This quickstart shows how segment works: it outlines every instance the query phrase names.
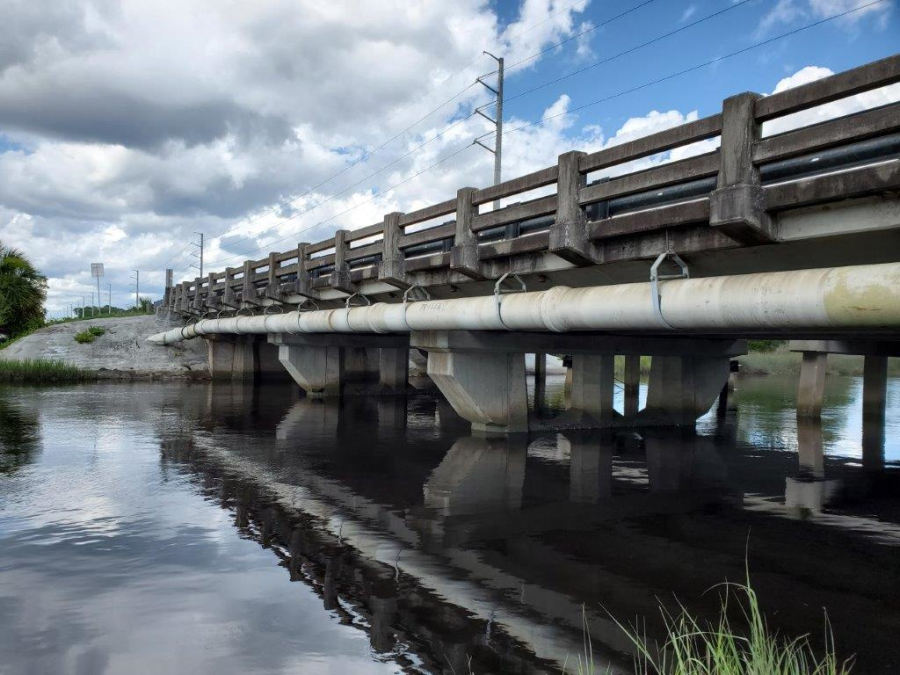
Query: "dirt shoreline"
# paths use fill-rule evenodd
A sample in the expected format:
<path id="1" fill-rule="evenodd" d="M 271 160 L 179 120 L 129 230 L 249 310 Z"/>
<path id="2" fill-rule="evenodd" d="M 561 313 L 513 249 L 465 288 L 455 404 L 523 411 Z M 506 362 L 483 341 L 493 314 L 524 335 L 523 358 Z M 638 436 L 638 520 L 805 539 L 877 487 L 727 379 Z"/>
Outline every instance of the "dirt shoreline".
<path id="1" fill-rule="evenodd" d="M 166 328 L 165 322 L 149 316 L 137 316 L 102 318 L 50 325 L 20 339 L 0 351 L 0 360 L 19 361 L 43 359 L 60 361 L 94 373 L 101 380 L 162 380 L 181 379 L 196 380 L 209 379 L 209 375 L 206 344 L 201 340 L 187 341 L 178 345 L 166 346 L 155 345 L 146 341 L 146 337 Z M 105 332 L 90 343 L 82 344 L 75 341 L 74 335 L 92 326 L 102 327 Z"/>

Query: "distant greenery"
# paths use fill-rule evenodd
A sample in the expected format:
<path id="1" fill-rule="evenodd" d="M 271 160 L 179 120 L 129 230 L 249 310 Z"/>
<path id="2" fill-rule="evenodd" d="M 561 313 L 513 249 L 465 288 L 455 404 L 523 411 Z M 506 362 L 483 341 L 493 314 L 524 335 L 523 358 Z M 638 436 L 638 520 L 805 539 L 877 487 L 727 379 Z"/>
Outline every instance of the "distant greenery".
<path id="1" fill-rule="evenodd" d="M 761 352 L 763 353 L 772 352 L 787 344 L 787 340 L 748 340 L 749 352 Z"/>
<path id="2" fill-rule="evenodd" d="M 102 335 L 106 332 L 104 328 L 97 326 L 92 326 L 74 335 L 74 340 L 80 344 L 91 343 L 98 337 Z"/>
<path id="3" fill-rule="evenodd" d="M 43 326 L 44 316 L 43 304 L 46 298 L 46 279 L 21 252 L 0 243 L 0 332 L 10 338 L 15 338 Z"/>
<path id="4" fill-rule="evenodd" d="M 0 360 L 0 382 L 13 383 L 43 383 L 72 382 L 90 379 L 94 375 L 89 371 L 57 360 L 27 359 L 20 361 L 10 361 Z"/>
<path id="5" fill-rule="evenodd" d="M 724 584 L 725 592 L 718 621 L 704 622 L 694 617 L 683 606 L 675 616 L 661 606 L 661 610 L 666 627 L 666 636 L 662 644 L 650 641 L 636 629 L 624 625 L 613 619 L 626 634 L 635 648 L 635 675 L 847 675 L 851 669 L 850 661 L 839 661 L 835 654 L 833 637 L 826 621 L 826 647 L 822 656 L 817 656 L 807 637 L 789 638 L 781 636 L 770 628 L 748 579 L 747 584 Z M 576 672 L 580 675 L 597 675 L 589 636 L 586 631 L 584 654 L 577 657 Z M 746 625 L 736 626 L 728 617 L 730 596 L 736 596 Z"/>

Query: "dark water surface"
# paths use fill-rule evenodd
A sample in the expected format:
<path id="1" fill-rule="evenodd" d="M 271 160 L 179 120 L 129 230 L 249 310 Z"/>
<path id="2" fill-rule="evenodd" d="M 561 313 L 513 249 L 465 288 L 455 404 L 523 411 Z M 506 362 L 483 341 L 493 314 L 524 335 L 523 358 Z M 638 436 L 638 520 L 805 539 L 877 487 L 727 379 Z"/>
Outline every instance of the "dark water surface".
<path id="1" fill-rule="evenodd" d="M 702 419 L 696 432 L 545 433 L 510 440 L 474 438 L 446 404 L 425 392 L 406 399 L 348 398 L 341 404 L 302 399 L 292 388 L 275 384 L 255 388 L 218 384 L 102 384 L 49 389 L 0 387 L 0 675 L 85 673 L 529 673 L 558 672 L 581 651 L 583 607 L 597 663 L 628 667 L 628 643 L 607 612 L 626 622 L 643 617 L 650 637 L 662 636 L 658 601 L 714 618 L 720 598 L 715 583 L 744 580 L 745 556 L 770 624 L 789 635 L 809 634 L 821 644 L 826 608 L 841 655 L 857 654 L 856 673 L 900 672 L 900 381 L 891 381 L 885 429 L 862 425 L 860 379 L 831 377 L 822 426 L 797 426 L 794 415 L 795 381 L 773 377 L 741 380 L 738 411 Z M 547 391 L 551 401 L 559 398 L 558 380 Z"/>

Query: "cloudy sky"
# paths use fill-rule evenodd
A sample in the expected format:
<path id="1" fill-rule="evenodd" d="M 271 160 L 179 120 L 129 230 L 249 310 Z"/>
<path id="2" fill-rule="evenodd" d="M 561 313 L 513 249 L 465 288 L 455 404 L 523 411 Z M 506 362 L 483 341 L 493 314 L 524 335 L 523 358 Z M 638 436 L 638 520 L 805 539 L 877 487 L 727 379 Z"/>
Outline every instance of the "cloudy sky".
<path id="1" fill-rule="evenodd" d="M 387 211 L 406 211 L 452 197 L 460 186 L 487 186 L 492 180 L 492 155 L 471 143 L 488 125 L 471 111 L 490 97 L 473 79 L 495 68 L 483 49 L 505 57 L 507 66 L 503 176 L 510 177 L 552 164 L 559 153 L 573 149 L 592 150 L 716 112 L 723 97 L 742 91 L 772 92 L 895 53 L 900 45 L 896 0 L 771 0 L 455 0 L 0 0 L 0 241 L 24 250 L 50 279 L 48 309 L 57 313 L 94 289 L 88 264 L 103 261 L 116 305 L 128 302 L 131 270 L 141 270 L 141 292 L 159 298 L 166 266 L 175 268 L 176 280 L 195 277 L 191 243 L 197 231 L 205 233 L 207 269 L 217 269 L 329 236 L 336 228 L 356 228 L 378 222 Z M 897 88 L 837 105 L 842 110 L 894 100 Z M 855 8 L 841 18 L 803 28 Z"/>

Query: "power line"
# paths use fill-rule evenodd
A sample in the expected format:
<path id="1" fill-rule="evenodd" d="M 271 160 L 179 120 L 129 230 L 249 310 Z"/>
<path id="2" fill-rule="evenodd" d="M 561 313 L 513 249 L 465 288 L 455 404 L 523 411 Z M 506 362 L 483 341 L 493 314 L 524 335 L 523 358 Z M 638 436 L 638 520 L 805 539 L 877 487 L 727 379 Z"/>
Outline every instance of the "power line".
<path id="1" fill-rule="evenodd" d="M 884 2 L 887 0 L 873 0 L 873 1 L 805 25 L 740 49 L 654 80 L 616 93 L 593 102 L 583 104 L 567 111 L 544 117 L 539 120 L 507 130 L 504 134 L 514 133 L 530 127 L 539 125 L 556 118 L 572 114 L 576 112 L 655 85 L 701 69 L 739 55 L 775 42 L 867 8 Z"/>
<path id="2" fill-rule="evenodd" d="M 465 122 L 479 112 L 481 108 L 497 103 L 494 101 L 478 107 L 468 114 L 401 156 L 364 177 L 355 183 L 305 209 L 300 214 L 294 214 L 290 219 L 305 215 L 374 177 L 386 169 L 398 163 Z M 355 166 L 371 158 L 376 153 L 410 130 L 476 84 L 474 81 L 464 89 L 419 119 L 410 126 L 332 176 L 301 195 L 268 210 L 245 224 L 250 224 L 310 194 L 323 185 L 338 177 Z M 657 0 L 645 0 L 644 2 L 574 36 L 577 37 L 585 33 L 613 22 L 642 7 Z M 244 237 L 235 243 L 256 238 L 279 227 L 285 221 L 281 221 L 258 233 Z M 519 64 L 554 49 L 572 39 L 568 39 L 556 44 L 551 47 L 517 62 Z M 527 32 L 576 3 L 571 3 L 564 8 L 559 10 L 543 21 L 516 35 Z M 243 226 L 239 225 L 213 238 L 219 239 Z M 208 264 L 216 264 L 221 261 L 214 261 Z M 751 0 L 742 0 L 742 4 Z"/>
<path id="3" fill-rule="evenodd" d="M 250 225 L 275 212 L 311 194 L 324 185 L 339 177 L 354 167 L 365 162 L 385 147 L 404 135 L 423 121 L 466 93 L 475 83 L 473 82 L 431 110 L 404 129 L 371 151 L 363 153 L 358 159 L 347 165 L 339 171 L 303 193 L 277 205 L 248 220 L 243 220 L 237 225 L 213 238 L 219 239 L 245 226 Z M 567 39 L 555 44 L 539 53 L 531 55 L 520 61 L 517 64 L 537 57 L 586 33 L 608 24 L 656 0 L 646 0 L 641 4 Z M 508 41 L 521 36 L 582 1 L 578 0 L 560 8 L 541 21 L 507 38 Z M 466 120 L 473 114 L 457 122 L 400 158 L 404 158 Z M 478 62 L 479 56 L 468 65 L 440 82 L 432 90 Z M 361 183 L 397 162 L 395 161 L 363 179 Z M 336 196 L 331 197 L 305 211 L 308 212 Z M 165 262 L 163 266 L 182 253 L 184 249 Z M 390 119 L 397 117 L 395 113 Z"/>
<path id="4" fill-rule="evenodd" d="M 296 237 L 300 234 L 325 224 L 360 207 L 373 202 L 393 192 L 398 188 L 466 151 L 471 148 L 472 144 L 467 144 L 456 151 L 403 180 L 393 185 L 385 191 L 380 192 L 372 197 L 326 219 L 304 228 L 240 255 L 216 261 L 217 264 L 231 260 L 236 260 L 252 253 L 265 250 L 283 241 Z M 280 223 L 280 225 L 296 217 L 295 215 Z"/>
<path id="5" fill-rule="evenodd" d="M 719 16 L 747 4 L 754 0 L 740 0 L 725 8 L 649 40 L 588 65 L 516 94 L 505 100 L 509 102 L 548 87 L 624 56 L 652 45 Z"/>
<path id="6" fill-rule="evenodd" d="M 336 193 L 331 195 L 301 212 L 292 215 L 286 219 L 282 220 L 254 235 L 244 237 L 237 242 L 249 240 L 276 229 L 286 222 L 307 214 L 367 181 L 378 174 L 414 154 L 422 148 L 441 137 L 456 127 L 462 124 L 475 115 L 475 111 L 444 129 L 398 158 L 383 166 L 351 185 Z M 222 259 L 206 263 L 209 265 L 218 264 Z"/>
<path id="7" fill-rule="evenodd" d="M 873 1 L 805 25 L 740 49 L 665 76 L 619 92 L 595 101 L 581 105 L 568 111 L 545 117 L 533 122 L 505 131 L 504 135 L 542 124 L 551 119 L 572 114 L 576 112 L 676 78 L 759 48 L 870 7 L 884 2 L 887 0 L 873 0 Z M 262 250 L 310 229 L 315 228 L 389 193 L 404 184 L 456 156 L 472 145 L 468 145 L 401 182 L 396 184 L 386 191 L 375 196 L 323 221 L 248 252 L 247 254 Z"/>
<path id="8" fill-rule="evenodd" d="M 656 1 L 657 0 L 643 0 L 645 1 L 624 11 L 598 24 L 589 27 L 561 41 L 523 58 L 506 67 L 508 72 L 521 65 L 557 48 L 620 19 Z"/>

